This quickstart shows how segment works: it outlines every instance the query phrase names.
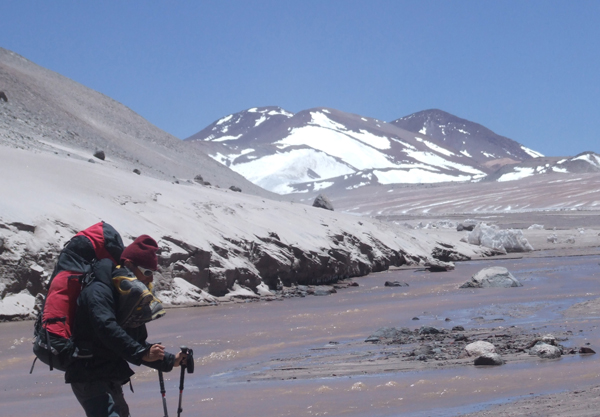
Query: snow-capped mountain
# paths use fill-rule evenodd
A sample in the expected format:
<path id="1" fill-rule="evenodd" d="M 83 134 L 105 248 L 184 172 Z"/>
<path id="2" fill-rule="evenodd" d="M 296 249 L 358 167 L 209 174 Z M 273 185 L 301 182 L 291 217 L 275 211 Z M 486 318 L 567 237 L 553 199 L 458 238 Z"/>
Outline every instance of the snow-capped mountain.
<path id="1" fill-rule="evenodd" d="M 497 171 L 485 178 L 486 181 L 496 181 L 501 182 L 518 180 L 523 178 L 541 174 L 564 173 L 578 174 L 587 173 L 600 172 L 600 155 L 590 151 L 578 154 L 577 156 L 564 158 L 558 157 L 545 157 L 533 159 L 517 164 L 504 166 Z"/>
<path id="2" fill-rule="evenodd" d="M 410 132 L 392 124 L 375 119 L 325 108 L 314 108 L 294 114 L 277 107 L 254 108 L 224 117 L 186 140 L 207 143 L 206 148 L 209 155 L 263 188 L 282 194 L 311 191 L 332 187 L 356 188 L 367 184 L 422 183 L 464 181 L 482 178 L 486 175 L 486 169 L 478 164 L 472 157 L 454 150 L 442 142 L 424 134 Z"/>
<path id="3" fill-rule="evenodd" d="M 534 158 L 542 157 L 543 155 L 520 144 L 513 140 L 497 134 L 482 125 L 460 118 L 446 112 L 435 109 L 418 112 L 390 122 L 394 125 L 412 132 L 417 132 L 436 139 L 457 152 L 472 158 L 484 167 L 488 172 L 492 172 L 505 165 L 518 163 Z"/>

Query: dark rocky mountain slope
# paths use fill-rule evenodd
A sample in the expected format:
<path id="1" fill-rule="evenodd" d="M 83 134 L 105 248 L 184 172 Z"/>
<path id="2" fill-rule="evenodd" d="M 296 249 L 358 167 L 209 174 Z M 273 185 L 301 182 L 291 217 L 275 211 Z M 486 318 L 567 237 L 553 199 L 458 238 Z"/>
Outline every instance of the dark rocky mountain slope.
<path id="1" fill-rule="evenodd" d="M 524 146 L 513 140 L 497 134 L 482 125 L 458 117 L 438 109 L 431 109 L 418 112 L 390 122 L 394 125 L 415 133 L 420 133 L 431 137 L 445 144 L 456 151 L 472 158 L 486 168 L 488 172 L 492 172 L 504 165 L 529 160 L 543 155 Z"/>

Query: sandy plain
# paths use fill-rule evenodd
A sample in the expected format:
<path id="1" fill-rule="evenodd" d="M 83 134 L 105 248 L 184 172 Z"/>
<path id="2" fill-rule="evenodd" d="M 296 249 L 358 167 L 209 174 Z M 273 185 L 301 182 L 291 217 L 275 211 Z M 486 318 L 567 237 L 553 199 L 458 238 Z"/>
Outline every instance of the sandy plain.
<path id="1" fill-rule="evenodd" d="M 500 226 L 538 223 L 551 230 L 523 230 L 536 250 L 526 254 L 513 254 L 458 263 L 454 271 L 433 273 L 417 268 L 401 268 L 354 279 L 359 285 L 324 297 L 311 296 L 272 301 L 225 303 L 215 307 L 171 309 L 164 318 L 148 325 L 152 339 L 161 341 L 173 352 L 182 344 L 195 349 L 196 373 L 186 375 L 182 415 L 306 416 L 327 415 L 360 416 L 538 416 L 596 416 L 600 407 L 600 355 L 568 354 L 557 360 L 545 360 L 519 352 L 506 353 L 504 366 L 473 366 L 472 360 L 441 355 L 439 359 L 417 360 L 408 353 L 425 342 L 444 350 L 453 339 L 450 335 L 445 342 L 416 341 L 417 345 L 365 342 L 366 338 L 380 327 L 405 327 L 414 332 L 422 326 L 432 326 L 452 334 L 453 326 L 463 326 L 470 340 L 505 340 L 498 336 L 514 335 L 515 344 L 553 333 L 568 350 L 586 346 L 600 352 L 600 216 L 593 212 L 538 219 L 507 216 L 497 222 Z M 0 400 L 4 416 L 29 416 L 51 409 L 54 416 L 81 416 L 81 411 L 60 372 L 51 372 L 40 363 L 30 375 L 32 322 L 1 323 L 0 358 Z M 163 415 L 157 373 L 141 366 L 132 380 L 135 393 L 125 393 L 134 415 Z M 479 270 L 493 265 L 506 266 L 524 285 L 520 288 L 478 290 L 457 288 Z M 176 415 L 179 373 L 167 374 L 167 396 L 170 415 Z M 408 287 L 386 288 L 383 282 L 393 280 L 408 282 Z M 558 243 L 547 242 L 550 234 L 558 235 Z M 436 230 L 435 233 L 459 233 L 452 230 Z"/>

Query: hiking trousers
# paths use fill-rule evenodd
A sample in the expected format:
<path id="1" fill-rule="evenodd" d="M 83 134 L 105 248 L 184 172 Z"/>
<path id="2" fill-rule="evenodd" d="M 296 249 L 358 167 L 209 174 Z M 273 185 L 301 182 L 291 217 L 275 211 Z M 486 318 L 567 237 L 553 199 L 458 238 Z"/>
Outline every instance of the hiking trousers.
<path id="1" fill-rule="evenodd" d="M 129 408 L 124 398 L 122 387 L 120 383 L 113 381 L 94 381 L 96 382 L 71 383 L 72 389 L 76 397 L 84 409 L 87 417 L 130 417 Z"/>

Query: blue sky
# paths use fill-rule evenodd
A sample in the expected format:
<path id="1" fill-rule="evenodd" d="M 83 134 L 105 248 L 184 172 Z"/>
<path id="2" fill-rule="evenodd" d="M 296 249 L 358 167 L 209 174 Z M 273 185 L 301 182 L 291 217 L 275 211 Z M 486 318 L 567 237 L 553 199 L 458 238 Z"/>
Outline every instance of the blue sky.
<path id="1" fill-rule="evenodd" d="M 223 116 L 252 107 L 276 105 L 293 112 L 323 106 L 388 121 L 428 108 L 437 108 L 478 123 L 549 156 L 573 155 L 586 150 L 600 151 L 600 107 L 600 0 L 544 1 L 338 0 L 148 1 L 5 1 L 0 3 L 2 25 L 0 45 L 46 67 L 109 96 L 133 109 L 152 123 L 179 138 L 186 138 Z"/>

